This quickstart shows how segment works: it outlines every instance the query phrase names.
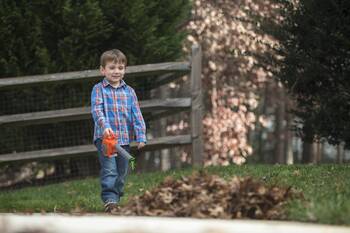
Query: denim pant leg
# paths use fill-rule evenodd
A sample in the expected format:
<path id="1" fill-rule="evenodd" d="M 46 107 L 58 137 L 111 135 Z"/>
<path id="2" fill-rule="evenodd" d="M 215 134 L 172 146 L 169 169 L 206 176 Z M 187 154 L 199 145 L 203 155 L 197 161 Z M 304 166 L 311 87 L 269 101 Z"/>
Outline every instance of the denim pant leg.
<path id="1" fill-rule="evenodd" d="M 96 142 L 96 146 L 98 150 L 98 155 L 101 168 L 100 172 L 101 194 L 102 201 L 105 203 L 108 202 L 119 202 L 121 196 L 123 191 L 125 180 L 127 175 L 128 167 L 128 163 L 127 159 L 123 158 L 122 156 L 112 157 L 110 158 L 104 155 L 102 151 L 102 140 L 98 139 Z M 123 146 L 124 149 L 129 150 L 129 146 Z"/>
<path id="2" fill-rule="evenodd" d="M 125 183 L 128 173 L 128 161 L 125 157 L 117 155 L 119 156 L 115 157 L 117 166 L 118 177 L 115 184 L 116 189 L 119 195 L 119 198 L 123 196 L 124 192 L 124 187 Z M 126 151 L 130 152 L 130 146 L 128 145 L 122 145 L 122 146 Z"/>

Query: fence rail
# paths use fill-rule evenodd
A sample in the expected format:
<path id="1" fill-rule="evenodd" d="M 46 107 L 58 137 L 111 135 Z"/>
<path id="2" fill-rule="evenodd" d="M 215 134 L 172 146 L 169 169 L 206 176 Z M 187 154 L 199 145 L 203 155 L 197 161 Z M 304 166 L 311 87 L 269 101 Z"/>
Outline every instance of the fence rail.
<path id="1" fill-rule="evenodd" d="M 89 119 L 91 118 L 91 107 L 80 107 L 78 108 L 73 108 L 47 111 L 28 113 L 10 115 L 0 116 L 0 125 L 5 125 L 10 124 L 14 126 L 19 126 L 39 124 L 54 123 L 65 121 L 71 121 Z M 175 98 L 171 99 L 156 99 L 150 100 L 140 101 L 140 105 L 142 112 L 147 113 L 151 113 L 157 111 L 165 111 L 181 109 L 185 109 L 191 107 L 191 98 Z"/>
<path id="2" fill-rule="evenodd" d="M 68 72 L 51 74 L 41 75 L 26 76 L 22 77 L 10 78 L 0 78 L 0 88 L 6 88 L 15 86 L 19 86 L 37 84 L 43 84 L 51 82 L 55 82 L 56 83 L 61 82 L 82 81 L 88 79 L 96 78 L 96 81 L 100 76 L 100 72 L 97 70 L 86 70 L 84 71 Z M 126 69 L 126 78 L 133 77 L 145 77 L 154 74 L 159 74 L 179 72 L 189 72 L 191 69 L 191 64 L 188 62 L 167 62 L 169 63 L 147 64 L 146 65 L 128 66 Z M 169 74 L 166 76 L 162 76 L 161 79 L 170 76 Z"/>
<path id="3" fill-rule="evenodd" d="M 59 158 L 66 158 L 80 156 L 87 156 L 94 155 L 97 153 L 96 149 L 94 145 L 80 145 L 82 146 L 77 146 L 60 148 L 34 151 L 16 153 L 4 154 L 0 156 L 0 162 L 28 161 Z M 176 136 L 172 136 L 162 137 L 154 139 L 150 139 L 147 144 L 144 150 L 150 151 L 153 150 L 158 150 L 164 148 L 168 148 L 177 146 L 182 145 L 187 145 L 192 143 L 191 135 L 178 135 Z M 135 151 L 137 146 L 135 143 L 131 143 L 131 150 Z"/>

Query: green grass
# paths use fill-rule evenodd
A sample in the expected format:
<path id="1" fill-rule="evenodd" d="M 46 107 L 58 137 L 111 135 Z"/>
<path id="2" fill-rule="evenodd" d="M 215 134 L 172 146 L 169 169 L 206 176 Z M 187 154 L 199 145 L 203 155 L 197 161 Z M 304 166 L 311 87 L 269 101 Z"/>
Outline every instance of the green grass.
<path id="1" fill-rule="evenodd" d="M 290 220 L 313 222 L 344 225 L 350 225 L 350 165 L 295 165 L 291 166 L 281 165 L 246 165 L 242 166 L 210 167 L 205 169 L 212 174 L 217 174 L 227 179 L 235 175 L 244 176 L 252 176 L 262 180 L 269 184 L 277 184 L 283 186 L 291 186 L 304 194 L 304 199 L 294 200 L 289 201 L 286 208 Z M 72 212 L 76 211 L 97 212 L 103 212 L 102 205 L 99 194 L 99 185 L 97 177 L 88 179 L 73 181 L 40 187 L 26 188 L 14 191 L 0 193 L 0 212 Z M 194 169 L 185 169 L 166 172 L 135 174 L 131 174 L 128 178 L 125 191 L 126 195 L 122 202 L 122 205 L 131 196 L 143 193 L 146 189 L 150 189 L 155 186 L 164 179 L 168 175 L 178 177 L 191 174 Z"/>

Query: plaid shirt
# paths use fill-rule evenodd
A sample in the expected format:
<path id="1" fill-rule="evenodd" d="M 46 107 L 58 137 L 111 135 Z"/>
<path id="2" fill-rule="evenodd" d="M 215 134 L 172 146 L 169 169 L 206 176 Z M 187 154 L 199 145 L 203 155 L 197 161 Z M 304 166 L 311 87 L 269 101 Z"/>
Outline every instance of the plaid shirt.
<path id="1" fill-rule="evenodd" d="M 134 89 L 129 86 L 122 80 L 118 88 L 113 88 L 106 79 L 105 79 L 94 86 L 91 95 L 91 111 L 93 118 L 95 127 L 94 128 L 94 143 L 98 138 L 102 138 L 104 130 L 110 127 L 117 136 L 118 144 L 123 145 L 127 145 L 136 139 L 137 142 L 146 142 L 146 129 L 145 124 Z"/>

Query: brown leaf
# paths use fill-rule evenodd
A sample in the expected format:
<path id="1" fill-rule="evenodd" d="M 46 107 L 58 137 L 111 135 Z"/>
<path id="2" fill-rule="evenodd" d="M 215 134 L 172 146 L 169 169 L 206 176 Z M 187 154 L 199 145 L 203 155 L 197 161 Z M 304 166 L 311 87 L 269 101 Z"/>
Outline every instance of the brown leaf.
<path id="1" fill-rule="evenodd" d="M 283 219 L 284 215 L 281 207 L 286 203 L 287 199 L 294 196 L 294 192 L 291 187 L 283 188 L 275 186 L 269 187 L 258 181 L 253 180 L 251 177 L 240 178 L 234 176 L 229 182 L 217 176 L 207 174 L 203 172 L 199 172 L 187 177 L 182 177 L 178 180 L 168 177 L 157 187 L 131 199 L 126 205 L 121 208 L 120 215 L 169 216 L 207 218 L 244 218 L 267 219 Z"/>

